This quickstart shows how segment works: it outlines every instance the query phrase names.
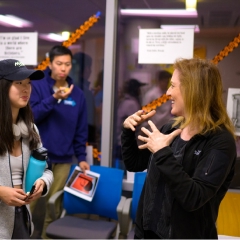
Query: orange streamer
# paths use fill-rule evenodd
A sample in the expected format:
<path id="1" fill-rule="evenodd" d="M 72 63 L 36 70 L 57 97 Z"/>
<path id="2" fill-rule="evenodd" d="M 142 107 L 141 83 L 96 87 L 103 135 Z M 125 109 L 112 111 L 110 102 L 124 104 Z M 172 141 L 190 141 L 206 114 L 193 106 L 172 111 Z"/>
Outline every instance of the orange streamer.
<path id="1" fill-rule="evenodd" d="M 99 19 L 100 12 L 99 14 L 99 12 L 95 15 L 91 16 L 88 20 L 84 22 L 84 24 L 79 27 L 75 32 L 71 33 L 71 34 L 68 40 L 64 41 L 62 44 L 62 46 L 68 47 L 72 45 L 74 43 L 83 35 L 84 35 L 86 31 L 88 31 L 90 27 L 92 27 L 94 23 L 96 23 Z M 48 58 L 50 57 L 46 57 L 46 59 L 41 62 L 36 68 L 38 70 L 45 70 L 49 64 L 50 59 Z"/>

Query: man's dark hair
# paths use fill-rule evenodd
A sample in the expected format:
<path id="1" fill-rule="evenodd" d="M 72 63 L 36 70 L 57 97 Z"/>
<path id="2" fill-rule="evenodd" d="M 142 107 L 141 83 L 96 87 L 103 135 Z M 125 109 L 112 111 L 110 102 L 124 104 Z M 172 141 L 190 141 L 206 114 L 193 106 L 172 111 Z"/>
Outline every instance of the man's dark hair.
<path id="1" fill-rule="evenodd" d="M 70 55 L 71 59 L 73 58 L 71 50 L 65 47 L 60 45 L 57 45 L 53 47 L 49 52 L 50 63 L 51 62 L 52 62 L 56 56 L 69 55 Z"/>
<path id="2" fill-rule="evenodd" d="M 172 76 L 172 74 L 165 70 L 162 70 L 158 72 L 158 81 L 165 80 L 169 80 Z"/>

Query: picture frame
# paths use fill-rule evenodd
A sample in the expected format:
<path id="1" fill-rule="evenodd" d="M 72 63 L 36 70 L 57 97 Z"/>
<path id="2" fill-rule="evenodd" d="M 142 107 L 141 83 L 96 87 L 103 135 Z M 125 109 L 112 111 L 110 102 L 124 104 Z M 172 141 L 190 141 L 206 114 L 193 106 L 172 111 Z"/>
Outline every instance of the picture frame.
<path id="1" fill-rule="evenodd" d="M 230 88 L 228 89 L 227 104 L 227 111 L 229 116 L 233 123 L 235 127 L 235 134 L 238 136 L 240 136 L 240 88 Z"/>
<path id="2" fill-rule="evenodd" d="M 88 201 L 92 201 L 93 198 L 95 194 L 98 184 L 100 176 L 100 174 L 93 172 L 89 170 L 86 170 L 84 174 L 80 167 L 76 166 L 72 173 L 68 179 L 65 185 L 64 190 L 76 196 Z"/>

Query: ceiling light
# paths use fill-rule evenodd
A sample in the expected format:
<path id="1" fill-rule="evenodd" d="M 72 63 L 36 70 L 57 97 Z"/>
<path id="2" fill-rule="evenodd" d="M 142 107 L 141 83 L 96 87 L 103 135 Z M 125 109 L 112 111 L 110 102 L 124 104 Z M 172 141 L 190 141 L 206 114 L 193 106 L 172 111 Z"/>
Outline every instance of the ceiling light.
<path id="1" fill-rule="evenodd" d="M 64 41 L 69 39 L 70 33 L 71 32 L 65 31 L 62 32 L 62 36 L 64 40 Z"/>
<path id="2" fill-rule="evenodd" d="M 197 0 L 185 0 L 186 9 L 189 10 L 196 10 Z"/>
<path id="3" fill-rule="evenodd" d="M 64 37 L 61 35 L 53 33 L 48 33 L 50 34 L 39 34 L 39 38 L 43 39 L 48 41 L 61 42 L 65 41 Z"/>
<path id="4" fill-rule="evenodd" d="M 13 15 L 0 15 L 0 24 L 8 27 L 17 27 L 21 28 L 34 26 L 33 25 L 33 23 L 29 21 L 19 18 Z"/>
<path id="5" fill-rule="evenodd" d="M 199 26 L 197 25 L 161 25 L 160 28 L 163 29 L 194 29 L 194 32 L 200 32 Z"/>
<path id="6" fill-rule="evenodd" d="M 121 9 L 120 11 L 122 15 L 131 16 L 146 16 L 150 17 L 152 16 L 169 17 L 197 17 L 198 15 L 197 11 L 195 10 L 176 9 Z"/>

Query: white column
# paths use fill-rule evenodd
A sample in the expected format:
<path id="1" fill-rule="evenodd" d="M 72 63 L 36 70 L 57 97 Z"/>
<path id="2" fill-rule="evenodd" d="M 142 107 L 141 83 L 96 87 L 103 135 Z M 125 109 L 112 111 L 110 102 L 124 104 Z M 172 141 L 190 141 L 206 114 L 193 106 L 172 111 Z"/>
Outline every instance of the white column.
<path id="1" fill-rule="evenodd" d="M 113 140 L 112 132 L 113 133 L 114 100 L 115 90 L 115 71 L 116 53 L 115 55 L 116 49 L 116 38 L 118 7 L 118 0 L 106 0 L 106 8 L 105 31 L 105 36 L 104 59 L 104 76 L 103 99 L 102 122 L 101 150 L 102 154 L 101 161 L 101 166 L 111 166 L 112 162 Z"/>

